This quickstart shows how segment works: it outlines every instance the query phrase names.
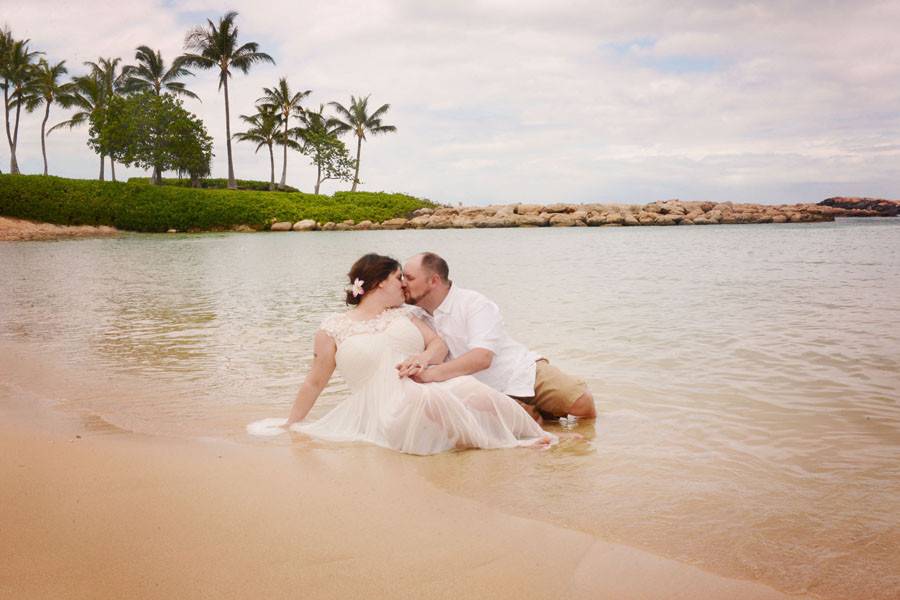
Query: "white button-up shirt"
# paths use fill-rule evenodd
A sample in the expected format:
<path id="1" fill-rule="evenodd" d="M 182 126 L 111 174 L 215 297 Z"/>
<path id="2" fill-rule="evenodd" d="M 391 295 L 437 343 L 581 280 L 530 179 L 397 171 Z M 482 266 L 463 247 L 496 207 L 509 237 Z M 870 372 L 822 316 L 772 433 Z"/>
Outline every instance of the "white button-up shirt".
<path id="1" fill-rule="evenodd" d="M 510 396 L 529 397 L 534 396 L 536 361 L 541 357 L 514 340 L 505 332 L 502 317 L 498 306 L 482 294 L 453 285 L 445 299 L 435 311 L 431 319 L 437 332 L 447 344 L 452 358 L 456 358 L 475 348 L 483 348 L 493 352 L 494 356 L 490 367 L 472 375 L 489 386 Z"/>

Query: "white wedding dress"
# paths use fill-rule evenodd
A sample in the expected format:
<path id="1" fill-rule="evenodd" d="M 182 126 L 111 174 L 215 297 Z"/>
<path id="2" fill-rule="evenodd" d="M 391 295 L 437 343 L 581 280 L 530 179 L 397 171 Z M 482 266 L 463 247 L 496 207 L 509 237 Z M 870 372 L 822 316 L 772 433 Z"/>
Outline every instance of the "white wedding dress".
<path id="1" fill-rule="evenodd" d="M 401 307 L 386 310 L 376 318 L 365 321 L 352 320 L 344 313 L 328 317 L 320 327 L 337 342 L 336 365 L 352 393 L 319 421 L 295 423 L 290 429 L 319 438 L 334 441 L 363 441 L 406 453 L 425 455 L 461 448 L 504 448 L 557 442 L 557 438 L 543 430 L 516 401 L 467 375 L 440 382 L 423 384 L 398 376 L 396 365 L 408 357 L 424 351 L 424 339 L 410 319 L 412 308 Z M 285 421 L 266 419 L 247 426 L 250 433 L 261 435 L 272 434 L 273 427 Z"/>

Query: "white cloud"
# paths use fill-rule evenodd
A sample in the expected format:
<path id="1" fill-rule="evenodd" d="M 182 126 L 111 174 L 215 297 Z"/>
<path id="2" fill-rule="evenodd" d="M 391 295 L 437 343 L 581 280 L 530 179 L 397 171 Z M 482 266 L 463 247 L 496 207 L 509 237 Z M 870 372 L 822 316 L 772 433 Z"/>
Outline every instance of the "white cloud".
<path id="1" fill-rule="evenodd" d="M 398 133 L 371 138 L 362 149 L 363 188 L 408 192 L 447 202 L 578 201 L 643 201 L 669 197 L 754 201 L 814 201 L 838 192 L 897 197 L 900 53 L 892 26 L 900 20 L 898 3 L 760 2 L 735 6 L 710 0 L 675 7 L 669 3 L 490 1 L 463 3 L 408 1 L 268 2 L 264 6 L 243 0 L 234 3 L 243 41 L 256 40 L 279 64 L 257 67 L 248 75 L 236 74 L 232 84 L 233 130 L 239 128 L 235 115 L 249 112 L 261 89 L 285 74 L 296 89 L 313 89 L 310 104 L 349 100 L 350 94 L 372 94 L 372 103 L 392 103 L 386 121 L 399 127 Z M 223 13 L 220 3 L 204 1 L 145 3 L 125 1 L 85 5 L 60 2 L 11 3 L 1 11 L 17 36 L 29 37 L 52 58 L 67 58 L 71 66 L 103 54 L 130 58 L 137 44 L 159 47 L 169 60 L 179 52 L 187 26 Z M 190 83 L 204 103 L 186 102 L 204 121 L 217 142 L 214 174 L 225 175 L 223 100 L 209 71 Z M 84 144 L 86 130 L 51 136 L 51 171 L 72 176 L 95 176 L 97 159 Z M 33 114 L 22 122 L 20 161 L 27 172 L 40 170 L 39 117 Z M 265 179 L 269 160 L 246 145 L 234 145 L 237 176 Z M 308 190 L 313 176 L 304 156 L 289 156 L 288 182 Z"/>

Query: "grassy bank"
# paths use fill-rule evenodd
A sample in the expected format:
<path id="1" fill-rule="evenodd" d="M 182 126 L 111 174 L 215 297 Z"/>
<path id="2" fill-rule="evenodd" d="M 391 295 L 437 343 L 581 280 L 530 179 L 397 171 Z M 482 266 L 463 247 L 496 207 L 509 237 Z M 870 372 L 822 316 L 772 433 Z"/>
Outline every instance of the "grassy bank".
<path id="1" fill-rule="evenodd" d="M 378 221 L 404 216 L 421 207 L 432 206 L 430 202 L 402 194 L 391 194 L 380 192 L 338 192 L 331 196 L 316 195 L 297 192 L 238 191 L 170 186 L 154 186 L 139 182 L 118 183 L 29 175 L 0 175 L 0 215 L 65 225 L 109 225 L 124 230 L 147 232 L 164 232 L 169 229 L 186 230 L 219 230 L 245 224 L 255 229 L 265 229 L 274 221 L 294 221 L 312 219 L 322 223 L 351 219 L 357 222 L 365 220 Z"/>
<path id="2" fill-rule="evenodd" d="M 249 180 L 244 180 L 238 179 L 236 182 L 238 190 L 263 191 L 269 191 L 269 182 L 265 181 Z M 199 187 L 205 189 L 227 189 L 228 179 L 207 178 L 199 180 Z M 192 187 L 191 179 L 163 178 L 161 183 L 166 186 L 188 187 Z M 149 184 L 151 179 L 144 177 L 133 177 L 128 179 L 128 183 L 140 183 Z M 273 191 L 290 192 L 299 192 L 299 189 L 289 186 L 282 188 L 277 188 Z"/>

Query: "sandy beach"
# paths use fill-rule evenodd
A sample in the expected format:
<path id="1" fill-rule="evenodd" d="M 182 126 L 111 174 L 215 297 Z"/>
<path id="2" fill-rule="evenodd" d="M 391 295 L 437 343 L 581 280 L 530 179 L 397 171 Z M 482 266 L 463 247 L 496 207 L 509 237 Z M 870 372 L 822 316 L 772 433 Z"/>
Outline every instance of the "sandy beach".
<path id="1" fill-rule="evenodd" d="M 686 565 L 549 524 L 503 514 L 481 504 L 439 491 L 416 474 L 415 458 L 364 446 L 338 451 L 259 446 L 146 436 L 79 424 L 78 418 L 25 405 L 4 386 L 0 402 L 3 423 L 0 435 L 0 543 L 8 551 L 0 566 L 0 596 L 12 598 L 170 598 L 174 597 L 441 598 L 472 597 L 515 598 L 781 598 L 785 596 L 757 583 L 727 579 Z M 521 460 L 529 460 L 529 450 L 522 450 Z"/>
<path id="2" fill-rule="evenodd" d="M 84 237 L 111 236 L 116 235 L 120 232 L 116 228 L 107 226 L 91 226 L 87 225 L 71 226 L 59 225 L 48 223 L 43 223 L 8 217 L 0 216 L 0 241 L 46 240 Z"/>

